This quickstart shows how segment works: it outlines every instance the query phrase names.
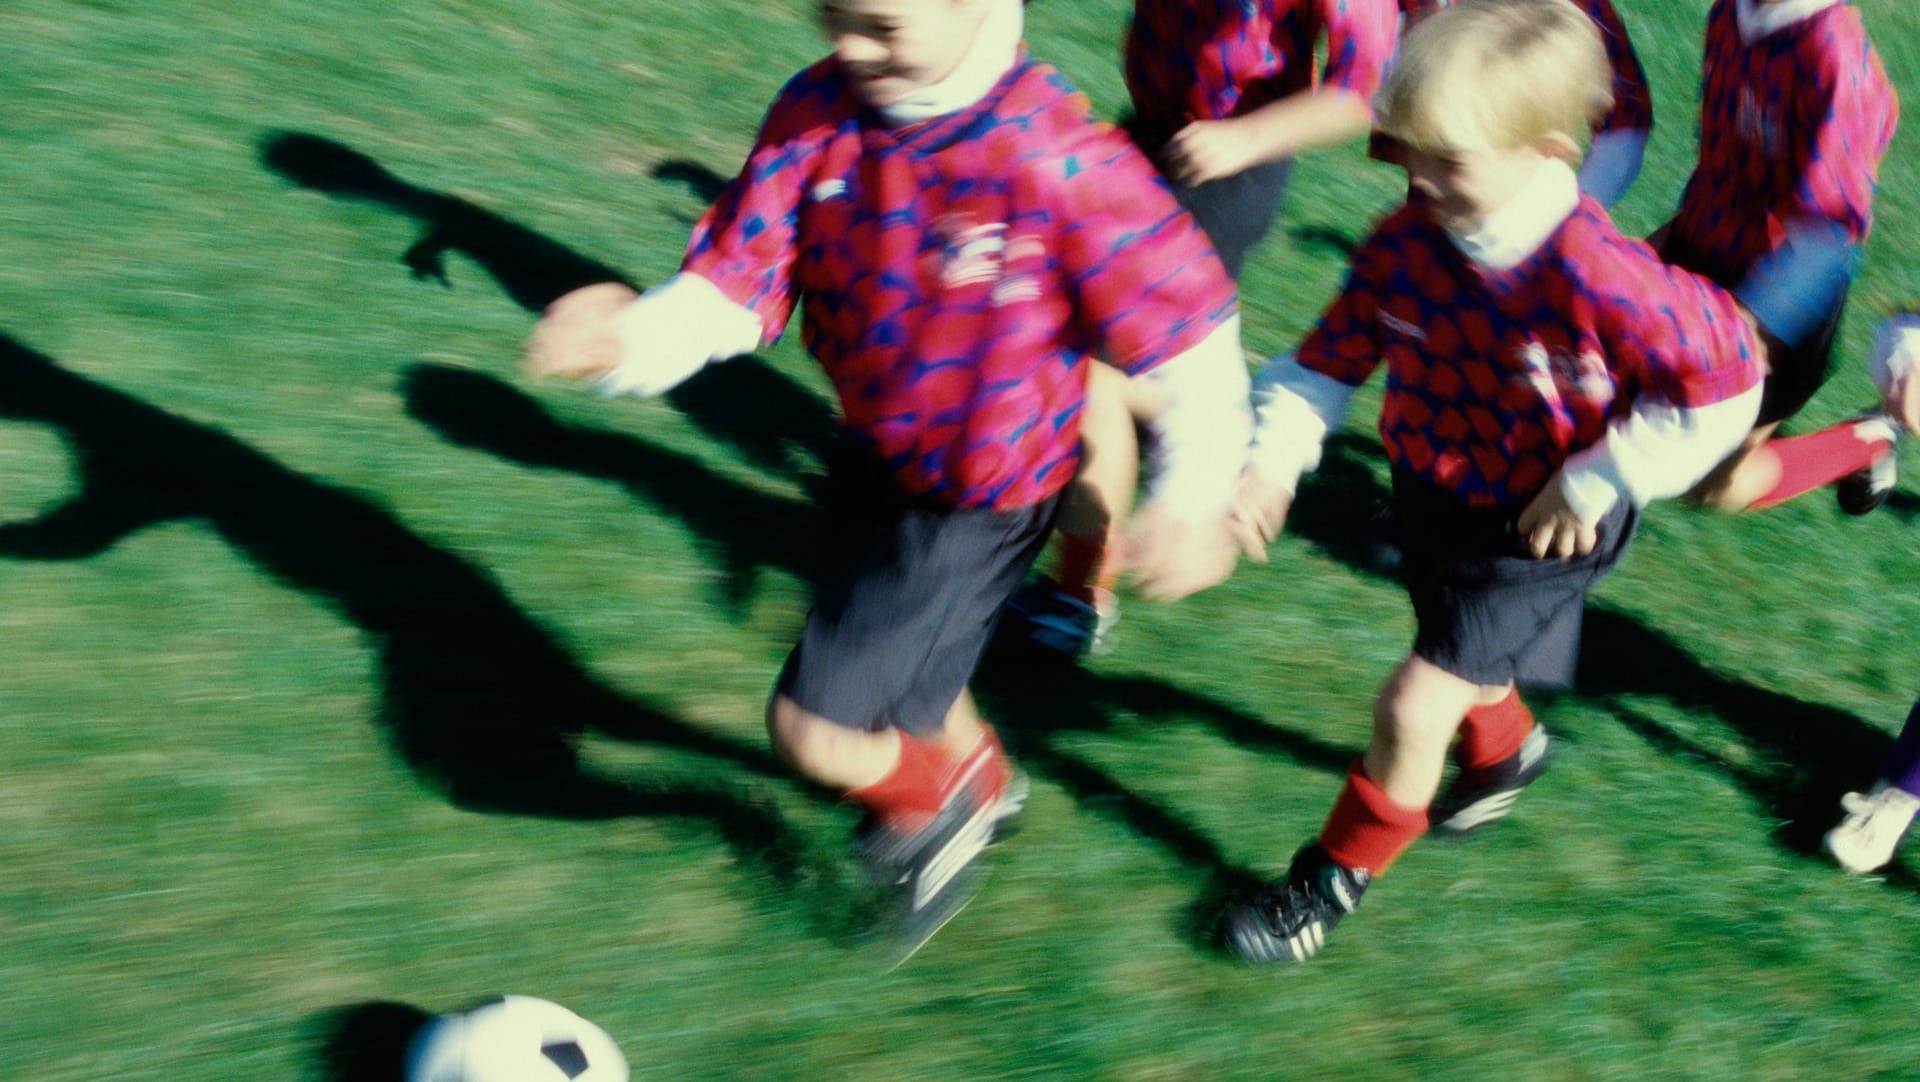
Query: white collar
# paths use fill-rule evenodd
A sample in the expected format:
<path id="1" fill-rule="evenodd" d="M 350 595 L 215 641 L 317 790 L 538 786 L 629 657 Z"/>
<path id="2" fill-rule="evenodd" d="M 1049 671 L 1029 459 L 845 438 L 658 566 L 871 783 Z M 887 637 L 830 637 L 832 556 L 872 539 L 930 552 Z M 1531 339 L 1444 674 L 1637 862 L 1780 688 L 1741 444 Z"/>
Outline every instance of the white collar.
<path id="1" fill-rule="evenodd" d="M 1780 3 L 1760 4 L 1752 0 L 1736 0 L 1736 20 L 1743 42 L 1750 45 L 1775 32 L 1838 4 L 1842 0 L 1784 0 Z"/>
<path id="2" fill-rule="evenodd" d="M 982 100 L 1016 62 L 1023 29 L 1023 0 L 993 0 L 970 49 L 952 73 L 939 83 L 918 89 L 900 101 L 880 108 L 879 112 L 891 127 L 904 127 L 962 110 Z"/>
<path id="3" fill-rule="evenodd" d="M 1464 234 L 1447 229 L 1448 238 L 1474 263 L 1496 271 L 1510 270 L 1533 254 L 1576 209 L 1580 198 L 1577 176 L 1569 165 L 1556 158 L 1542 162 L 1518 192 L 1503 206 L 1488 215 L 1478 228 Z"/>

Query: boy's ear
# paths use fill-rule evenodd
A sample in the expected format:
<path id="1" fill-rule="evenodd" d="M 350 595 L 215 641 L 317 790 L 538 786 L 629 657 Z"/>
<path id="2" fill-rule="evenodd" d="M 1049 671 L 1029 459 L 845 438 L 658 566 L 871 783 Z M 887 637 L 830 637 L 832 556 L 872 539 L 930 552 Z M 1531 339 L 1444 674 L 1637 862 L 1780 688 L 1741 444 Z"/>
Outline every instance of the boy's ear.
<path id="1" fill-rule="evenodd" d="M 1583 156 L 1583 150 L 1578 140 L 1569 134 L 1561 132 L 1552 132 L 1536 140 L 1535 149 L 1544 156 L 1559 159 L 1577 168 L 1580 164 Z"/>

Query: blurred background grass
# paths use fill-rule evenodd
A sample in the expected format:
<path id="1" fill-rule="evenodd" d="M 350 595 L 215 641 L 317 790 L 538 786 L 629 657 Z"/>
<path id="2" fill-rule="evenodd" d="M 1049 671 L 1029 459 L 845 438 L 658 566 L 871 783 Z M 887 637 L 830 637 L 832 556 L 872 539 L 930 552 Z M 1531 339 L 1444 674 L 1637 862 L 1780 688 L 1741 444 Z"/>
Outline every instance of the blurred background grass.
<path id="1" fill-rule="evenodd" d="M 669 274 L 711 187 L 736 167 L 780 82 L 822 51 L 807 4 L 461 0 L 141 3 L 14 0 L 0 10 L 0 523 L 0 748 L 0 1076 L 22 1079 L 279 1079 L 321 1073 L 339 1019 L 373 1002 L 447 1011 L 496 990 L 553 997 L 606 1026 L 646 1078 L 1899 1078 L 1916 1064 L 1916 880 L 1904 862 L 1883 879 L 1849 881 L 1812 853 L 1844 787 L 1866 782 L 1920 682 L 1913 632 L 1916 497 L 1855 522 L 1818 497 L 1750 519 L 1656 507 L 1632 556 L 1595 596 L 1582 691 L 1541 704 L 1565 751 L 1513 820 L 1470 844 L 1417 846 L 1324 957 L 1297 971 L 1250 970 L 1214 953 L 1204 935 L 1223 893 L 1275 870 L 1318 825 L 1411 623 L 1398 587 L 1368 569 L 1356 546 L 1384 471 L 1360 408 L 1270 563 L 1177 607 L 1128 606 L 1119 651 L 1066 680 L 985 673 L 984 698 L 1037 782 L 1032 806 L 977 902 L 905 969 L 885 973 L 843 843 L 855 816 L 790 782 L 763 748 L 760 704 L 805 608 L 811 488 L 831 409 L 796 342 L 715 369 L 664 402 L 605 401 L 519 380 L 515 353 L 536 309 L 559 288 L 611 274 L 645 285 Z M 1283 220 L 1245 280 L 1249 349 L 1285 349 L 1333 291 L 1343 255 L 1402 183 L 1348 146 L 1303 161 Z M 1658 124 L 1646 171 L 1616 217 L 1641 232 L 1664 220 L 1689 167 L 1703 2 L 1620 2 L 1655 84 Z M 1841 340 L 1846 365 L 1804 416 L 1819 425 L 1870 401 L 1856 358 L 1884 305 L 1920 294 L 1913 125 L 1888 157 L 1870 256 Z M 1124 3 L 1086 0 L 1031 6 L 1028 39 L 1114 114 Z M 1866 4 L 1865 15 L 1900 87 L 1920 87 L 1920 17 L 1908 5 Z"/>

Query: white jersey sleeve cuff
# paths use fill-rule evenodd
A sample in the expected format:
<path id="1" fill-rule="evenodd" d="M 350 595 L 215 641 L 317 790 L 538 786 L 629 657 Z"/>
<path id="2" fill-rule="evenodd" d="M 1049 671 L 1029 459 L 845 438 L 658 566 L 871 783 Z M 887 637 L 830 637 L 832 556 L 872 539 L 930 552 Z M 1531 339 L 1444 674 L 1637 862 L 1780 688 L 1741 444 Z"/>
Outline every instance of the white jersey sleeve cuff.
<path id="1" fill-rule="evenodd" d="M 1210 518 L 1223 515 L 1230 509 L 1235 487 L 1245 462 L 1251 427 L 1248 373 L 1240 342 L 1240 321 L 1236 314 L 1195 346 L 1140 376 L 1154 387 L 1160 405 L 1154 416 L 1143 421 L 1150 441 L 1148 478 L 1143 501 L 1181 517 Z"/>
<path id="2" fill-rule="evenodd" d="M 1583 523 L 1592 526 L 1623 497 L 1638 509 L 1653 500 L 1685 494 L 1733 451 L 1752 429 L 1759 407 L 1763 387 L 1757 386 L 1737 396 L 1708 406 L 1681 408 L 1654 396 L 1636 402 L 1629 414 L 1613 421 L 1600 441 L 1568 457 L 1560 481 L 1569 507 Z"/>
<path id="3" fill-rule="evenodd" d="M 1271 359 L 1252 379 L 1255 430 L 1250 462 L 1264 478 L 1294 494 L 1301 475 L 1319 465 L 1325 435 L 1342 424 L 1355 388 L 1299 364 L 1294 355 L 1288 354 Z"/>
<path id="4" fill-rule="evenodd" d="M 669 391 L 711 361 L 723 360 L 755 349 L 761 342 L 763 328 L 757 315 L 729 299 L 710 281 L 694 273 L 680 273 L 640 296 L 614 317 L 614 331 L 620 348 L 617 366 L 597 383 L 600 391 L 608 396 L 625 395 L 653 396 Z"/>

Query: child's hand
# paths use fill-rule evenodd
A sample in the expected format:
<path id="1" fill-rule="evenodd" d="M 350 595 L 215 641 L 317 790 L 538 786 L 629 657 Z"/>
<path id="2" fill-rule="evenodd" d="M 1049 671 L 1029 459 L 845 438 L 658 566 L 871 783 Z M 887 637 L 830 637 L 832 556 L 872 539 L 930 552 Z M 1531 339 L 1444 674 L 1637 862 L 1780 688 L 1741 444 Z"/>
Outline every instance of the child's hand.
<path id="1" fill-rule="evenodd" d="M 1173 514 L 1148 504 L 1134 516 L 1127 547 L 1128 560 L 1141 593 L 1152 600 L 1171 602 L 1223 582 L 1231 573 L 1236 562 L 1236 547 L 1224 519 L 1196 519 Z"/>
<path id="2" fill-rule="evenodd" d="M 1192 186 L 1240 173 L 1258 163 L 1252 154 L 1250 140 L 1240 132 L 1232 119 L 1191 122 L 1173 135 L 1163 151 L 1164 162 L 1173 177 L 1182 184 Z"/>
<path id="3" fill-rule="evenodd" d="M 640 295 L 620 283 L 601 283 L 570 291 L 549 305 L 531 333 L 524 347 L 524 369 L 533 378 L 559 377 L 585 380 L 600 377 L 613 370 L 620 360 L 620 346 L 613 328 L 613 318 Z"/>
<path id="4" fill-rule="evenodd" d="M 1228 525 L 1231 534 L 1243 554 L 1258 562 L 1267 562 L 1267 547 L 1281 532 L 1290 509 L 1292 494 L 1282 487 L 1269 481 L 1252 465 L 1242 471 Z"/>
<path id="5" fill-rule="evenodd" d="M 1517 529 L 1534 558 L 1544 558 L 1551 555 L 1562 558 L 1591 553 L 1597 544 L 1597 528 L 1582 522 L 1569 507 L 1557 474 L 1522 512 L 1517 522 Z"/>

